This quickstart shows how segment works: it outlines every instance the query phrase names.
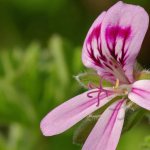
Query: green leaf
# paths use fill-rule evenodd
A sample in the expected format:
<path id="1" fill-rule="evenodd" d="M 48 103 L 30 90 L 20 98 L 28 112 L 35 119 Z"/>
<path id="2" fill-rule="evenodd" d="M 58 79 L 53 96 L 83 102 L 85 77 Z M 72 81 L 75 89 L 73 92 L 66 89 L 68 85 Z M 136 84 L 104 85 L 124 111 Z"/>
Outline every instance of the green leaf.
<path id="1" fill-rule="evenodd" d="M 33 101 L 37 100 L 40 94 L 40 90 L 41 90 L 39 85 L 41 85 L 39 78 L 39 69 L 38 69 L 40 53 L 40 45 L 39 47 L 38 43 L 32 43 L 27 49 L 22 59 L 22 64 L 16 73 L 17 77 L 15 81 L 15 85 L 20 89 L 25 91 L 24 92 L 31 97 L 32 101 Z"/>
<path id="2" fill-rule="evenodd" d="M 30 112 L 30 105 L 26 102 L 25 95 L 21 95 L 21 93 L 16 90 L 13 86 L 5 82 L 0 81 L 0 114 L 1 122 L 5 123 L 19 122 L 25 124 L 29 124 L 30 120 L 34 120 L 32 116 L 32 108 Z"/>
<path id="3" fill-rule="evenodd" d="M 8 148 L 7 143 L 7 142 L 5 138 L 0 134 L 0 150 L 7 150 L 7 146 Z"/>
<path id="4" fill-rule="evenodd" d="M 65 86 L 67 83 L 68 85 L 69 77 L 69 72 L 65 57 L 64 52 L 65 52 L 63 48 L 63 41 L 58 35 L 54 35 L 50 40 L 49 45 L 49 49 L 52 56 L 54 60 L 53 61 L 55 65 L 55 68 L 57 72 L 57 77 L 59 78 L 59 82 Z"/>
<path id="5" fill-rule="evenodd" d="M 81 51 L 82 53 L 81 49 L 83 48 L 79 47 L 76 47 L 78 48 L 75 48 L 73 57 L 72 62 L 72 66 L 74 74 L 75 73 L 81 71 L 81 69 L 83 66 L 81 59 L 78 58 L 81 58 Z"/>
<path id="6" fill-rule="evenodd" d="M 141 150 L 150 150 L 150 136 L 147 136 L 144 140 L 144 142 L 141 147 Z"/>
<path id="7" fill-rule="evenodd" d="M 73 142 L 75 144 L 82 145 L 84 143 L 92 129 L 96 123 L 99 117 L 99 116 L 94 115 L 96 116 L 94 116 L 92 115 L 88 117 L 84 120 L 82 122 L 75 132 L 74 131 Z"/>
<path id="8" fill-rule="evenodd" d="M 139 108 L 135 110 L 129 109 L 127 110 L 124 123 L 123 132 L 121 133 L 123 133 L 129 130 L 140 122 L 144 116 L 146 112 L 145 109 Z"/>

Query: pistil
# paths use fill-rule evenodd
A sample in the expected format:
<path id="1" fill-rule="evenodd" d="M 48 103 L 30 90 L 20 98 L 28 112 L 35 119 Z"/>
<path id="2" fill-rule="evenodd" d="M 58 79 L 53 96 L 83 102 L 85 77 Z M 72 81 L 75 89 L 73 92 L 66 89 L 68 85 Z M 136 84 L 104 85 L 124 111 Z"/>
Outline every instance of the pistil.
<path id="1" fill-rule="evenodd" d="M 100 103 L 100 99 L 101 101 L 100 97 L 102 92 L 103 92 L 107 95 L 105 96 L 108 96 L 108 90 L 103 89 L 102 83 L 103 77 L 102 77 L 100 81 L 100 85 L 101 86 L 97 87 L 90 83 L 89 86 L 90 89 L 96 88 L 97 90 L 92 91 L 88 93 L 87 92 L 87 96 L 90 98 L 93 98 L 92 94 L 97 93 L 97 101 L 98 99 L 97 104 L 96 106 L 99 107 Z"/>

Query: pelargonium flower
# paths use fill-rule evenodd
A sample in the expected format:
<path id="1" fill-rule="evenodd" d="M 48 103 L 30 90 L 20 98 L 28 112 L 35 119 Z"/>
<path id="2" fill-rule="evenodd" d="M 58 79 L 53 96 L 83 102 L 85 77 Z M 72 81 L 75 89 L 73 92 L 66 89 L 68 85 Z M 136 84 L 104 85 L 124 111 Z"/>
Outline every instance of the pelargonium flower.
<path id="1" fill-rule="evenodd" d="M 82 59 L 83 63 L 86 67 L 94 69 L 101 78 L 109 81 L 115 86 L 109 87 L 103 87 L 101 83 L 100 83 L 99 87 L 94 86 L 90 86 L 88 91 L 77 96 L 62 104 L 50 112 L 41 122 L 41 127 L 42 133 L 46 136 L 50 136 L 62 133 L 63 132 L 71 127 L 90 114 L 99 109 L 107 103 L 116 98 L 117 100 L 104 111 L 93 129 L 87 139 L 82 149 L 85 150 L 115 150 L 117 146 L 121 133 L 123 127 L 125 112 L 128 104 L 132 102 L 150 111 L 150 80 L 138 78 L 141 72 L 135 69 L 136 58 L 139 52 L 143 40 L 148 27 L 149 19 L 148 15 L 144 9 L 139 6 L 132 5 L 128 4 L 124 4 L 123 2 L 119 2 L 113 6 L 106 12 L 101 13 L 99 17 L 95 20 L 88 33 L 84 43 L 82 54 Z"/>

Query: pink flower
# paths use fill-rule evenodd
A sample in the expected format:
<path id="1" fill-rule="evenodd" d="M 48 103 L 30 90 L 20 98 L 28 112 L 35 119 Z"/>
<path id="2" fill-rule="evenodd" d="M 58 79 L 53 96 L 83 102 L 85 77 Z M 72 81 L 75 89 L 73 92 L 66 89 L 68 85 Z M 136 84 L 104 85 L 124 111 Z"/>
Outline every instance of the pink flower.
<path id="1" fill-rule="evenodd" d="M 101 13 L 99 17 L 95 21 L 91 27 L 88 33 L 84 43 L 82 57 L 83 62 L 86 67 L 92 68 L 98 72 L 96 73 L 105 79 L 109 81 L 116 86 L 111 87 L 107 87 L 103 88 L 101 84 L 99 88 L 93 88 L 88 91 L 73 98 L 59 106 L 50 112 L 41 122 L 41 127 L 42 133 L 46 136 L 50 136 L 62 133 L 84 118 L 104 105 L 109 102 L 114 98 L 119 99 L 106 109 L 99 119 L 97 123 L 88 137 L 82 149 L 85 150 L 115 150 L 117 146 L 121 133 L 123 125 L 126 108 L 125 106 L 131 101 L 144 108 L 150 110 L 150 80 L 138 80 L 134 77 L 139 73 L 135 68 L 136 58 L 139 52 L 144 37 L 148 27 L 149 19 L 148 15 L 143 8 L 134 5 L 124 4 L 123 2 L 119 2 L 113 6 L 106 12 Z"/>

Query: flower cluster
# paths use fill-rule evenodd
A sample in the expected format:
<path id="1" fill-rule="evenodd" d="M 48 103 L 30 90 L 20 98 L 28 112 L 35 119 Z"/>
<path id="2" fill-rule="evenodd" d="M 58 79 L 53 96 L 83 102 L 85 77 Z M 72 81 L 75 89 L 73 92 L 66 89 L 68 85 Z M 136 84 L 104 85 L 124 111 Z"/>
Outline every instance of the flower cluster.
<path id="1" fill-rule="evenodd" d="M 83 47 L 82 55 L 82 59 L 83 63 L 86 67 L 94 69 L 101 78 L 107 80 L 112 83 L 113 86 L 109 87 L 103 87 L 101 83 L 98 87 L 89 84 L 89 89 L 88 91 L 73 98 L 59 106 L 53 110 L 42 120 L 41 125 L 41 130 L 45 136 L 50 136 L 62 133 L 63 132 L 87 116 L 100 108 L 115 98 L 117 100 L 112 104 L 104 111 L 93 129 L 87 139 L 82 149 L 85 150 L 115 150 L 117 146 L 121 133 L 124 121 L 125 112 L 127 107 L 130 102 L 134 103 L 150 111 L 150 80 L 138 78 L 141 72 L 135 68 L 136 58 L 140 50 L 141 46 L 143 40 L 148 27 L 149 19 L 148 15 L 144 9 L 139 6 L 132 5 L 128 4 L 124 4 L 123 2 L 119 2 L 113 6 L 106 12 L 101 13 L 99 17 L 95 20 L 88 33 L 85 40 Z"/>

